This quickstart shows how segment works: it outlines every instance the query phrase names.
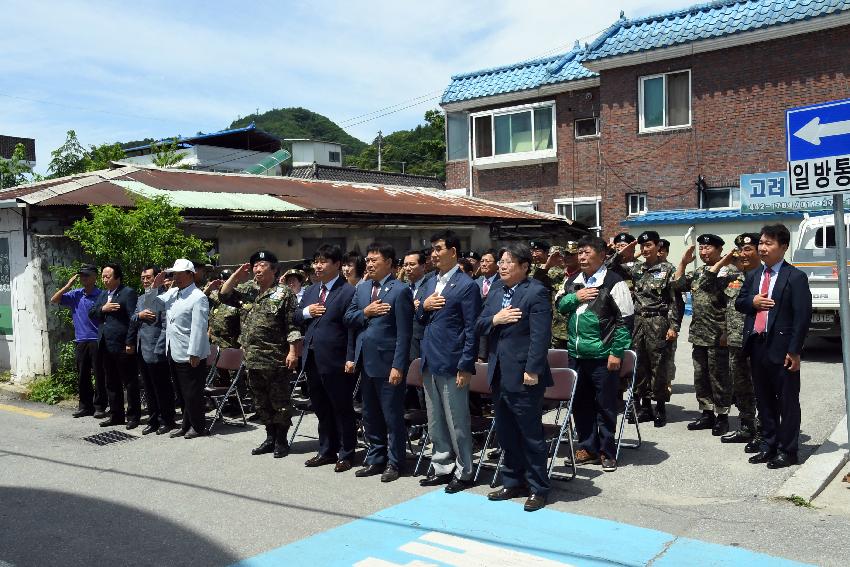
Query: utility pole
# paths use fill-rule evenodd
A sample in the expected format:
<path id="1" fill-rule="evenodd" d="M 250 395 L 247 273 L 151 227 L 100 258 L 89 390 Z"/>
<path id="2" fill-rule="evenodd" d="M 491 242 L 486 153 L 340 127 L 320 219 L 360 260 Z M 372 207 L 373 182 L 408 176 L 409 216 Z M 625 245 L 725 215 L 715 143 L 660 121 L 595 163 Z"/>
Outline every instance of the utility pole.
<path id="1" fill-rule="evenodd" d="M 402 161 L 401 163 L 402 169 L 402 174 L 405 174 L 405 168 L 406 162 Z"/>
<path id="2" fill-rule="evenodd" d="M 382 171 L 382 133 L 379 129 L 378 135 L 376 139 L 378 150 L 378 171 Z"/>

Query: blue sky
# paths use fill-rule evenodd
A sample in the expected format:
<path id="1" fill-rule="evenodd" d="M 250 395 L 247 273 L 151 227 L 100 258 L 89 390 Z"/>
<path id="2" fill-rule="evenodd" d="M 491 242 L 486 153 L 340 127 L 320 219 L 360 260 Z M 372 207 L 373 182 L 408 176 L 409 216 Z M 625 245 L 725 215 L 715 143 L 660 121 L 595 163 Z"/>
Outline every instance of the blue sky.
<path id="1" fill-rule="evenodd" d="M 275 108 L 301 106 L 330 117 L 359 139 L 371 141 L 379 129 L 386 133 L 420 124 L 425 110 L 435 107 L 452 74 L 568 51 L 576 39 L 588 41 L 616 20 L 621 9 L 631 18 L 688 6 L 690 2 L 678 0 L 453 1 L 449 0 L 410 1 L 234 2 L 73 2 L 4 0 L 0 27 L 0 134 L 36 138 L 38 172 L 46 171 L 51 151 L 63 143 L 67 129 L 74 129 L 83 145 L 220 130 L 239 116 Z M 416 103 L 413 107 L 376 118 L 379 108 Z"/>

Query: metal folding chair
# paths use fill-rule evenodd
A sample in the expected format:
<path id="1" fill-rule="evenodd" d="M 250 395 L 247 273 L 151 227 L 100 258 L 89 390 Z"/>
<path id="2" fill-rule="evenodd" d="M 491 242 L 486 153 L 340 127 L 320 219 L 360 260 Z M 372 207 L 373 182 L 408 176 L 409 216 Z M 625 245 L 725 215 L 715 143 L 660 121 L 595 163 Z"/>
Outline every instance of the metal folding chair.
<path id="1" fill-rule="evenodd" d="M 205 387 L 210 387 L 213 381 L 218 374 L 217 369 L 217 365 L 220 355 L 220 349 L 216 345 L 210 344 L 210 353 L 206 359 L 206 363 L 209 368 L 207 379 L 206 377 Z"/>
<path id="2" fill-rule="evenodd" d="M 416 464 L 412 475 L 417 476 L 430 436 L 427 426 L 428 422 L 427 410 L 421 409 L 413 409 L 405 411 L 404 419 L 407 431 L 408 442 L 408 446 L 412 454 L 416 456 Z M 406 378 L 406 383 L 408 387 L 412 386 L 421 389 L 424 387 L 421 369 L 421 359 L 417 358 L 410 363 Z M 415 427 L 423 427 L 423 434 L 419 440 L 419 448 L 418 453 L 413 447 L 412 441 L 410 437 L 410 430 Z"/>
<path id="3" fill-rule="evenodd" d="M 495 440 L 495 424 L 496 422 L 495 417 L 476 417 L 472 418 L 472 429 L 473 433 L 487 432 L 485 440 L 478 457 L 478 462 L 473 480 L 477 482 L 481 469 L 485 467 L 495 469 L 499 467 L 485 463 L 486 454 L 490 446 L 491 440 Z M 492 396 L 492 391 L 489 384 L 488 377 L 488 364 L 477 362 L 475 366 L 476 371 L 471 380 L 470 385 L 470 392 L 475 393 Z M 494 444 L 493 449 L 498 445 Z"/>
<path id="4" fill-rule="evenodd" d="M 632 350 L 626 350 L 621 361 L 620 377 L 629 378 L 629 386 L 626 392 L 627 394 L 626 403 L 618 429 L 616 453 L 615 459 L 619 458 L 620 447 L 637 449 L 641 446 L 642 441 L 636 407 L 634 401 L 634 389 L 636 380 L 637 358 L 636 352 Z M 636 432 L 637 441 L 633 443 L 623 443 L 623 436 L 625 425 L 630 411 L 633 415 Z"/>
<path id="5" fill-rule="evenodd" d="M 307 381 L 306 369 L 302 369 L 294 381 L 291 382 L 290 387 L 291 396 L 290 400 L 293 408 L 300 413 L 291 433 L 289 443 L 292 444 L 296 436 L 303 419 L 306 414 L 313 411 L 311 401 L 308 395 L 297 392 L 298 386 Z M 302 435 L 304 437 L 313 438 L 315 437 Z"/>
<path id="6" fill-rule="evenodd" d="M 548 349 L 548 362 L 551 369 L 569 368 L 569 354 L 567 350 L 561 349 Z"/>
<path id="7" fill-rule="evenodd" d="M 213 402 L 216 406 L 216 413 L 209 427 L 210 432 L 219 420 L 223 418 L 222 414 L 225 403 L 234 397 L 239 407 L 242 419 L 241 427 L 247 426 L 247 421 L 242 397 L 238 389 L 238 383 L 242 376 L 244 369 L 243 352 L 239 349 L 229 348 L 225 349 L 217 349 L 213 370 L 220 369 L 235 372 L 227 388 L 208 385 L 213 379 L 209 379 L 205 393 Z"/>

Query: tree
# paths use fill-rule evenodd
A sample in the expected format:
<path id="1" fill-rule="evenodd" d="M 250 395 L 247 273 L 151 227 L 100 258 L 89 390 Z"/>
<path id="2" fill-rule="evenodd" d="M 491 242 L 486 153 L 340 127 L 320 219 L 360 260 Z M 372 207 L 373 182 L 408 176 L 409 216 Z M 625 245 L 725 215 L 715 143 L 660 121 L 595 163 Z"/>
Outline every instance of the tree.
<path id="1" fill-rule="evenodd" d="M 62 146 L 51 152 L 51 161 L 48 168 L 49 178 L 57 178 L 84 172 L 86 171 L 85 150 L 78 140 L 74 130 L 69 130 L 65 141 Z"/>
<path id="2" fill-rule="evenodd" d="M 32 175 L 32 170 L 26 160 L 26 151 L 24 145 L 19 143 L 15 146 L 11 158 L 7 160 L 0 157 L 0 189 L 5 189 L 19 185 L 28 181 L 26 175 Z"/>
<path id="3" fill-rule="evenodd" d="M 84 162 L 85 171 L 95 171 L 105 169 L 109 169 L 112 161 L 124 159 L 127 156 L 119 143 L 109 144 L 104 143 L 99 146 L 92 145 L 83 158 Z"/>
<path id="4" fill-rule="evenodd" d="M 155 154 L 152 164 L 162 168 L 169 168 L 178 164 L 188 154 L 185 152 L 178 152 L 177 139 L 175 138 L 169 143 L 158 144 L 155 142 L 151 142 L 151 153 Z"/>
<path id="5" fill-rule="evenodd" d="M 142 268 L 149 263 L 169 267 L 176 258 L 205 259 L 212 245 L 193 235 L 187 235 L 180 227 L 183 221 L 179 208 L 170 205 L 166 196 L 150 199 L 138 197 L 134 209 L 125 210 L 111 205 L 89 206 L 90 217 L 76 221 L 66 232 L 66 236 L 80 243 L 84 251 L 100 266 L 110 261 L 120 264 L 124 272 L 125 284 L 136 288 L 140 286 L 139 276 Z"/>

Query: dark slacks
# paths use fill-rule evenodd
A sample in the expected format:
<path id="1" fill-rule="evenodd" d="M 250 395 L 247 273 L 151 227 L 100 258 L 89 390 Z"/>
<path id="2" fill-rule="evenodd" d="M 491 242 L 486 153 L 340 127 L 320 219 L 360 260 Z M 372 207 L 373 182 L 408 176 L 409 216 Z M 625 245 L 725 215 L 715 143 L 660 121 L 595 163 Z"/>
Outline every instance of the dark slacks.
<path id="1" fill-rule="evenodd" d="M 139 421 L 141 417 L 141 404 L 138 373 L 134 355 L 129 355 L 123 352 L 117 353 L 109 352 L 103 343 L 99 343 L 98 357 L 104 373 L 107 392 L 112 419 L 118 421 L 122 421 L 126 419 L 130 421 Z M 125 414 L 124 399 L 124 390 L 125 386 L 127 391 L 127 408 Z"/>
<path id="2" fill-rule="evenodd" d="M 186 432 L 191 428 L 202 434 L 206 431 L 204 404 L 204 390 L 206 374 L 206 370 L 203 362 L 193 368 L 189 362 L 178 362 L 169 356 L 169 363 L 171 371 L 182 394 L 184 404 L 183 411 L 183 420 L 181 429 Z"/>
<path id="3" fill-rule="evenodd" d="M 364 370 L 361 374 L 361 386 L 363 409 L 363 420 L 368 448 L 365 460 L 365 464 L 382 464 L 388 461 L 400 471 L 404 469 L 406 453 L 406 430 L 404 420 L 404 411 L 405 381 L 395 386 L 390 384 L 387 377 L 372 377 L 367 375 Z"/>
<path id="4" fill-rule="evenodd" d="M 326 374 L 320 372 L 315 362 L 315 355 L 311 349 L 306 354 L 306 369 L 311 403 L 318 420 L 319 454 L 341 460 L 353 460 L 356 447 L 356 417 L 353 405 L 353 394 L 355 383 L 355 374 L 346 374 L 341 368 L 338 372 Z"/>
<path id="5" fill-rule="evenodd" d="M 533 494 L 546 495 L 551 487 L 547 472 L 548 447 L 545 440 L 542 422 L 544 386 L 524 387 L 522 392 L 510 392 L 502 388 L 500 382 L 493 383 L 493 390 L 497 437 L 504 454 L 502 473 L 504 488 L 511 488 L 528 486 Z"/>
<path id="6" fill-rule="evenodd" d="M 143 380 L 150 417 L 149 424 L 174 425 L 175 407 L 175 397 L 172 385 L 169 366 L 166 360 L 160 362 L 150 363 L 146 362 L 139 355 L 139 369 Z"/>
<path id="7" fill-rule="evenodd" d="M 599 454 L 614 458 L 616 453 L 615 436 L 619 383 L 618 372 L 612 372 L 607 369 L 607 359 L 578 359 L 570 357 L 569 366 L 577 372 L 578 376 L 573 407 L 573 414 L 580 447 L 592 453 Z"/>
<path id="8" fill-rule="evenodd" d="M 94 340 L 75 342 L 75 359 L 78 376 L 79 409 L 89 411 L 104 411 L 108 405 L 108 397 L 105 382 L 105 378 L 101 368 L 98 356 L 98 342 Z M 92 380 L 94 375 L 94 387 Z"/>
<path id="9" fill-rule="evenodd" d="M 763 442 L 762 449 L 769 451 L 780 450 L 786 453 L 797 455 L 801 420 L 801 412 L 799 400 L 800 384 L 800 372 L 789 372 L 783 365 L 770 362 L 767 355 L 770 344 L 760 338 L 752 337 L 751 367 L 757 407 Z"/>

